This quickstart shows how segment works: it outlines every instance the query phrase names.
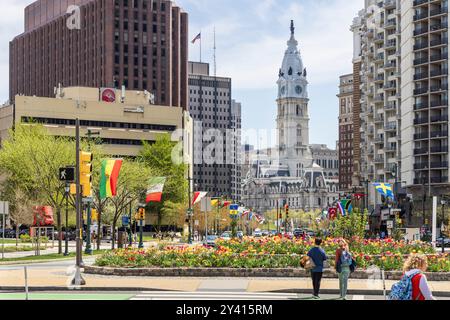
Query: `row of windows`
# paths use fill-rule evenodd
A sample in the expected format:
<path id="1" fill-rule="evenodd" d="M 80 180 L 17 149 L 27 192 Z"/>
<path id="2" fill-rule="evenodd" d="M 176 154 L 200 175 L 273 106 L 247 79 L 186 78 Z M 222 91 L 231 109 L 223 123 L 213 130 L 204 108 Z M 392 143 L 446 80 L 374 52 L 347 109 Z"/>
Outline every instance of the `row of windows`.
<path id="1" fill-rule="evenodd" d="M 339 166 L 339 161 L 337 160 L 324 160 L 318 159 L 314 161 L 323 168 L 326 169 L 330 168 L 330 169 L 334 168 L 338 168 Z"/>
<path id="2" fill-rule="evenodd" d="M 208 107 L 202 106 L 204 107 L 197 106 L 193 105 L 195 106 L 191 106 L 190 109 L 192 111 L 201 111 L 208 112 L 206 111 L 214 112 L 214 107 Z M 218 107 L 217 110 L 218 113 L 229 113 L 229 110 L 225 108 L 222 108 Z"/>
<path id="3" fill-rule="evenodd" d="M 115 6 L 116 8 L 121 6 L 122 4 L 122 7 L 129 7 L 131 3 L 134 9 L 138 9 L 140 7 L 140 3 L 142 3 L 142 8 L 146 10 L 148 6 L 148 2 L 151 1 L 152 5 L 152 10 L 157 12 L 159 6 L 159 8 L 161 12 L 165 12 L 166 8 L 166 4 L 163 2 L 158 6 L 158 5 L 157 1 L 151 0 L 115 0 Z"/>
<path id="4" fill-rule="evenodd" d="M 223 100 L 208 99 L 204 99 L 190 98 L 190 102 L 201 103 L 208 103 L 212 104 L 212 103 L 216 104 L 229 105 L 229 101 Z"/>
<path id="5" fill-rule="evenodd" d="M 201 94 L 214 96 L 214 91 L 210 91 L 206 90 L 205 91 L 201 90 L 190 89 L 190 94 L 197 94 L 201 95 Z M 219 91 L 221 92 L 217 92 L 217 95 L 223 97 L 221 96 L 227 97 L 231 97 L 231 96 L 230 92 L 223 92 Z"/>
<path id="6" fill-rule="evenodd" d="M 96 127 L 107 128 L 130 129 L 154 131 L 165 131 L 172 132 L 176 130 L 176 126 L 164 125 L 152 124 L 130 123 L 116 122 L 102 121 L 84 120 L 80 120 L 80 125 L 84 127 Z M 22 117 L 22 122 L 25 123 L 35 122 L 43 124 L 58 125 L 75 126 L 77 121 L 70 119 L 43 118 L 37 117 L 32 118 L 26 117 Z"/>
<path id="7" fill-rule="evenodd" d="M 222 89 L 226 89 L 227 91 L 231 91 L 230 84 L 231 86 L 231 80 L 227 81 L 221 81 L 217 80 L 217 81 L 212 80 L 208 80 L 202 79 L 202 80 L 191 77 L 189 79 L 189 86 L 204 87 L 213 88 Z"/>

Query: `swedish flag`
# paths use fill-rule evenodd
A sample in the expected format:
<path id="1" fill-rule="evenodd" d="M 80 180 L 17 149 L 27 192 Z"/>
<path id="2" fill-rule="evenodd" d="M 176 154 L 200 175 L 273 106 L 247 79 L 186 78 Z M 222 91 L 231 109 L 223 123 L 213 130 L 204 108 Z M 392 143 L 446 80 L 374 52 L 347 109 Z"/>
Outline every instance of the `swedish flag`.
<path id="1" fill-rule="evenodd" d="M 391 184 L 383 183 L 374 183 L 374 185 L 376 189 L 379 193 L 383 195 L 387 198 L 391 198 L 394 200 L 395 198 L 393 190 L 393 186 Z"/>

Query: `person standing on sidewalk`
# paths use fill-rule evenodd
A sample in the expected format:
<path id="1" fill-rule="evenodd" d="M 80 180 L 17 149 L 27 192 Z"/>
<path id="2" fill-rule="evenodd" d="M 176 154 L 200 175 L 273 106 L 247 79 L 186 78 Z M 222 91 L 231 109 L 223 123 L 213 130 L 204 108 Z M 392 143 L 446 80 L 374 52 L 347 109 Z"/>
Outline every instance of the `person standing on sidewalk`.
<path id="1" fill-rule="evenodd" d="M 428 266 L 428 260 L 426 256 L 422 254 L 411 254 L 405 262 L 404 267 L 405 277 L 411 277 L 412 287 L 412 300 L 424 301 L 427 300 L 436 300 L 433 295 L 427 281 L 426 275 L 422 273 L 427 272 Z"/>
<path id="2" fill-rule="evenodd" d="M 315 266 L 311 271 L 311 275 L 313 284 L 313 299 L 319 299 L 320 287 L 323 274 L 324 263 L 327 259 L 325 251 L 321 248 L 322 240 L 321 238 L 315 238 L 315 246 L 309 251 L 307 255 L 314 262 Z"/>
<path id="3" fill-rule="evenodd" d="M 339 277 L 340 297 L 341 299 L 346 300 L 347 293 L 348 289 L 348 283 L 349 277 L 351 273 L 351 267 L 353 262 L 352 255 L 349 250 L 348 243 L 344 240 L 340 240 L 339 247 L 336 251 L 336 255 L 335 260 L 336 271 Z"/>

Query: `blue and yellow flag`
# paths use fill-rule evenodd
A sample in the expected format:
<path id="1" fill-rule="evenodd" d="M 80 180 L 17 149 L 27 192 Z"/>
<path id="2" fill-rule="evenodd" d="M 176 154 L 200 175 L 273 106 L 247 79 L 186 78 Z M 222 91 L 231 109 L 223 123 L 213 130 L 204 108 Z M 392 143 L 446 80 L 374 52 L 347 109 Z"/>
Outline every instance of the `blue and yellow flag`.
<path id="1" fill-rule="evenodd" d="M 387 198 L 391 198 L 394 200 L 395 198 L 393 190 L 393 186 L 391 184 L 383 183 L 375 183 L 373 184 L 378 192 L 383 195 Z"/>

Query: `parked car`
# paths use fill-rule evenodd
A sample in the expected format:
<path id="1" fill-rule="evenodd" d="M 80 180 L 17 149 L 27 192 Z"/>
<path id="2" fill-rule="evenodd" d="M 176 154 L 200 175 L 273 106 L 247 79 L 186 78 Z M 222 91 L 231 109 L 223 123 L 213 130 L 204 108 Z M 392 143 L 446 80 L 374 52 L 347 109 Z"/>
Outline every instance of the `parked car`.
<path id="1" fill-rule="evenodd" d="M 262 236 L 267 237 L 265 236 L 269 236 L 270 232 L 267 230 L 263 230 L 262 232 Z"/>
<path id="2" fill-rule="evenodd" d="M 450 238 L 444 238 L 444 247 L 450 247 Z M 443 238 L 441 237 L 436 240 L 436 246 L 441 248 L 442 246 L 442 240 Z"/>
<path id="3" fill-rule="evenodd" d="M 216 241 L 218 238 L 218 236 L 214 235 L 208 235 L 206 238 L 205 242 L 204 240 L 204 245 L 208 247 L 215 247 L 216 245 Z"/>
<path id="4" fill-rule="evenodd" d="M 230 232 L 224 232 L 223 234 L 222 232 L 221 239 L 226 240 L 231 240 L 232 237 Z"/>
<path id="5" fill-rule="evenodd" d="M 299 238 L 301 238 L 303 236 L 304 232 L 302 229 L 295 229 L 293 233 L 294 237 L 298 239 Z"/>
<path id="6" fill-rule="evenodd" d="M 258 237 L 258 238 L 263 236 L 262 232 L 260 231 L 255 231 L 253 234 L 254 237 Z"/>
<path id="7" fill-rule="evenodd" d="M 244 232 L 240 231 L 237 232 L 237 236 L 239 239 L 243 239 L 244 236 Z"/>

